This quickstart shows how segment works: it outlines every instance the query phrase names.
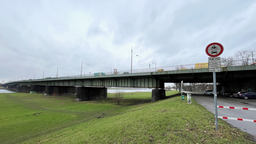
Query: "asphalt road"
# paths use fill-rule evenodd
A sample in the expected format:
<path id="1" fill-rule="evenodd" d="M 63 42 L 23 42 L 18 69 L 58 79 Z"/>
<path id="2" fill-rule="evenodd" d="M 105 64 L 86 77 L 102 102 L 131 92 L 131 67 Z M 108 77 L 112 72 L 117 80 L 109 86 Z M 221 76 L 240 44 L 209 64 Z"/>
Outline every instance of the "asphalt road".
<path id="1" fill-rule="evenodd" d="M 246 99 L 233 98 L 222 96 L 218 96 L 217 99 L 217 105 L 220 106 L 228 106 L 239 107 L 252 108 L 256 108 L 256 99 L 252 99 L 244 100 Z M 247 119 L 256 120 L 256 112 L 254 109 L 253 111 L 247 110 L 228 109 L 222 108 L 218 108 L 218 115 L 221 116 L 230 117 Z M 251 122 L 232 120 L 226 119 L 224 120 L 233 126 L 240 129 L 241 130 L 250 134 L 254 137 L 254 141 L 256 142 L 256 124 L 255 122 Z M 212 96 L 205 96 L 202 94 L 192 94 L 192 96 L 197 102 L 198 103 L 205 107 L 208 110 L 213 113 L 215 113 L 214 104 L 214 97 Z"/>

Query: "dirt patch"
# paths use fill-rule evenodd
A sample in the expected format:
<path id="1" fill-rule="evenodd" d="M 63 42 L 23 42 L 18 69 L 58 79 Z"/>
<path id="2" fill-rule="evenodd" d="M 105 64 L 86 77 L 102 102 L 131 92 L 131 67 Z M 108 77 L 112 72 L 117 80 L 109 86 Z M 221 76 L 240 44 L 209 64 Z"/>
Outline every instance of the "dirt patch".
<path id="1" fill-rule="evenodd" d="M 101 115 L 96 118 L 100 119 L 98 118 L 103 118 L 107 115 L 104 113 L 103 113 Z"/>
<path id="2" fill-rule="evenodd" d="M 38 115 L 42 113 L 43 112 L 39 112 L 37 113 L 32 114 L 36 116 Z"/>
<path id="3" fill-rule="evenodd" d="M 162 113 L 169 111 L 167 110 L 161 110 L 163 111 L 159 111 Z"/>

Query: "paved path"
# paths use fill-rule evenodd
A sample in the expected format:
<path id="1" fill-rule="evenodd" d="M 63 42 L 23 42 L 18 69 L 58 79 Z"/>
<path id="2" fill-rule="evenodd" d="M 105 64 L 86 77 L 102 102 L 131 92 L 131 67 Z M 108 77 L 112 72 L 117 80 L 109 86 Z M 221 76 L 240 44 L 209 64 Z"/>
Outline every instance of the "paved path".
<path id="1" fill-rule="evenodd" d="M 218 96 L 217 101 L 217 105 L 222 106 L 244 107 L 249 108 L 256 108 L 256 99 L 250 99 L 246 100 L 237 98 L 233 98 L 221 96 Z M 256 111 L 243 110 L 239 110 L 229 109 L 218 108 L 218 115 L 221 116 L 231 117 L 238 118 L 249 119 L 256 120 Z M 254 136 L 254 140 L 256 143 L 256 123 L 254 122 L 249 122 L 233 120 L 228 120 L 228 119 L 224 121 L 226 121 L 233 126 Z M 204 96 L 201 94 L 192 94 L 192 96 L 197 102 L 203 106 L 208 110 L 213 113 L 215 112 L 214 105 L 214 97 L 212 96 Z"/>

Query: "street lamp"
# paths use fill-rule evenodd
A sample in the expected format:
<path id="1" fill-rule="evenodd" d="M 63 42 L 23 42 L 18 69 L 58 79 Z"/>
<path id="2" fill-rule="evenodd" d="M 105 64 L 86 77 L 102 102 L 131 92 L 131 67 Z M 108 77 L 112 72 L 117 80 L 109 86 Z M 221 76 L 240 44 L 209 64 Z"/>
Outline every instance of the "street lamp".
<path id="1" fill-rule="evenodd" d="M 50 72 L 48 71 L 43 71 L 43 80 L 45 76 L 45 73 Z"/>
<path id="2" fill-rule="evenodd" d="M 58 66 L 57 68 L 56 77 L 58 77 Z"/>
<path id="3" fill-rule="evenodd" d="M 58 77 L 58 71 L 59 71 L 57 66 L 57 70 L 56 77 Z M 65 70 L 62 68 L 60 68 L 60 70 Z"/>
<path id="4" fill-rule="evenodd" d="M 82 76 L 82 71 L 83 61 L 81 64 L 81 78 Z"/>
<path id="5" fill-rule="evenodd" d="M 131 47 L 131 74 L 132 72 L 132 64 L 133 52 L 132 45 Z"/>
<path id="6" fill-rule="evenodd" d="M 82 73 L 83 65 L 83 61 L 81 64 L 81 72 L 80 76 L 82 77 Z M 85 64 L 88 65 L 90 64 Z"/>
<path id="7" fill-rule="evenodd" d="M 156 70 L 156 62 L 152 62 L 152 64 L 155 64 L 155 72 Z"/>

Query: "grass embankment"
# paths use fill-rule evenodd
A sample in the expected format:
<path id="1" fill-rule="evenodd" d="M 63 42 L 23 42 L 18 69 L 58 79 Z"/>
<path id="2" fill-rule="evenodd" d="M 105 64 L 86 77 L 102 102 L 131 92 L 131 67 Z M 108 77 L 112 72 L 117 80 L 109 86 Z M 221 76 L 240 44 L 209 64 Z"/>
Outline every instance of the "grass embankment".
<path id="1" fill-rule="evenodd" d="M 0 143 L 92 143 L 147 143 L 151 142 L 156 143 L 238 143 L 254 143 L 249 140 L 247 134 L 237 129 L 233 128 L 223 120 L 219 120 L 219 131 L 215 132 L 213 115 L 200 105 L 194 101 L 189 105 L 179 97 L 175 97 L 159 101 L 154 103 L 150 103 L 151 92 L 141 92 L 139 93 L 124 93 L 124 97 L 122 105 L 115 105 L 114 94 L 109 94 L 108 99 L 102 100 L 79 102 L 74 102 L 75 96 L 46 96 L 39 94 L 24 94 L 19 93 L 9 94 L 0 94 Z M 167 95 L 175 94 L 177 91 L 168 91 Z"/>

